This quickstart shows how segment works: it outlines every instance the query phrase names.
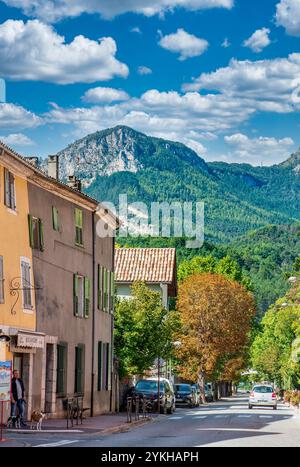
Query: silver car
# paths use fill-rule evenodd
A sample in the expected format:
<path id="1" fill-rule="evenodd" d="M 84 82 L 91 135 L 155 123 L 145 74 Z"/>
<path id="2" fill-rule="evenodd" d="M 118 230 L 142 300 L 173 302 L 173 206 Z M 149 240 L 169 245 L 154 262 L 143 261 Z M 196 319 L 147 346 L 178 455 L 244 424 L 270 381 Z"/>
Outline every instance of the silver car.
<path id="1" fill-rule="evenodd" d="M 271 407 L 275 410 L 277 410 L 277 396 L 274 389 L 271 385 L 255 385 L 252 390 L 249 397 L 249 410 L 256 406 L 263 407 Z"/>

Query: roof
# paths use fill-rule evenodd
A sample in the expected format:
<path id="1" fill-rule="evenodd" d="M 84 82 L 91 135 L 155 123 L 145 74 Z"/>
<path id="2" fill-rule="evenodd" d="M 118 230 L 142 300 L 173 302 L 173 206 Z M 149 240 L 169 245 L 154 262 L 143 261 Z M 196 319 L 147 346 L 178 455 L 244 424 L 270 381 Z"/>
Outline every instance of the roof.
<path id="1" fill-rule="evenodd" d="M 153 284 L 154 283 L 161 283 L 172 284 L 176 279 L 176 248 L 121 248 L 116 250 L 115 257 L 115 276 L 117 282 L 128 283 L 136 282 L 140 281 Z"/>

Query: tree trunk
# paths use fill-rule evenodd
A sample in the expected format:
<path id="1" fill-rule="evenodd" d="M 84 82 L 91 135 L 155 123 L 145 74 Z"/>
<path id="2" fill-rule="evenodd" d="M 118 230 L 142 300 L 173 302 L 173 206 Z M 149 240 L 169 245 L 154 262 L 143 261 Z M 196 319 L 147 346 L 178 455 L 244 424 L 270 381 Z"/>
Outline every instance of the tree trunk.
<path id="1" fill-rule="evenodd" d="M 205 389 L 205 382 L 206 376 L 204 371 L 201 371 L 198 376 L 198 382 L 200 389 L 200 399 L 202 404 L 206 404 Z"/>

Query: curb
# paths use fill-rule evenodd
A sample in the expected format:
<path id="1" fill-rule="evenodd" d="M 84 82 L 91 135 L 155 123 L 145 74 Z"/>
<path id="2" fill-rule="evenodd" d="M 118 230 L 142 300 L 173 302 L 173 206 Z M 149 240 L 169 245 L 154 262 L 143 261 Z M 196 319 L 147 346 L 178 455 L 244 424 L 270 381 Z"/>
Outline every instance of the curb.
<path id="1" fill-rule="evenodd" d="M 93 433 L 93 435 L 104 435 L 113 434 L 124 433 L 129 431 L 133 428 L 137 426 L 142 426 L 154 421 L 155 420 L 151 418 L 147 418 L 147 419 L 138 420 L 131 423 L 124 423 L 121 425 L 114 427 L 113 427 L 106 429 Z"/>

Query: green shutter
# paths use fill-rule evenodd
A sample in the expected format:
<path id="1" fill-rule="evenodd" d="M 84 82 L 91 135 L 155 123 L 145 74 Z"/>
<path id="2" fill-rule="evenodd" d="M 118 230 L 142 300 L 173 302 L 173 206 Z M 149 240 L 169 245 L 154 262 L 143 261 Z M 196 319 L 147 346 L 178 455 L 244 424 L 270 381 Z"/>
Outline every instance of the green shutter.
<path id="1" fill-rule="evenodd" d="M 107 347 L 107 390 L 111 391 L 111 380 L 112 360 L 111 347 L 111 346 L 108 342 Z"/>
<path id="2" fill-rule="evenodd" d="M 98 391 L 101 391 L 103 387 L 103 344 L 100 340 L 98 343 Z"/>
<path id="3" fill-rule="evenodd" d="M 99 310 L 103 310 L 103 267 L 99 265 L 98 266 L 98 304 L 98 308 Z"/>
<path id="4" fill-rule="evenodd" d="M 73 296 L 74 310 L 74 314 L 77 318 L 79 315 L 79 311 L 78 294 L 78 275 L 76 274 L 74 274 L 73 279 Z"/>
<path id="5" fill-rule="evenodd" d="M 89 278 L 85 277 L 84 280 L 84 312 L 85 318 L 87 318 L 89 317 L 90 309 L 90 301 L 91 289 L 91 282 Z"/>
<path id="6" fill-rule="evenodd" d="M 108 272 L 106 268 L 105 267 L 103 272 L 104 274 L 104 303 L 103 307 L 104 311 L 108 311 L 108 277 Z"/>
<path id="7" fill-rule="evenodd" d="M 33 229 L 33 220 L 32 215 L 29 214 L 28 217 L 29 233 L 30 248 L 34 248 L 34 244 Z"/>
<path id="8" fill-rule="evenodd" d="M 59 231 L 59 222 L 58 213 L 58 209 L 54 207 L 52 207 L 52 214 L 53 228 L 55 231 Z"/>
<path id="9" fill-rule="evenodd" d="M 82 210 L 76 208 L 75 211 L 75 223 L 76 227 L 82 228 L 83 226 L 83 214 Z"/>
<path id="10" fill-rule="evenodd" d="M 44 251 L 44 231 L 43 222 L 40 218 L 38 222 L 39 233 L 40 247 L 40 251 Z"/>
<path id="11" fill-rule="evenodd" d="M 114 272 L 111 272 L 110 275 L 110 310 L 113 314 L 114 310 L 114 306 L 115 292 L 115 285 Z"/>

